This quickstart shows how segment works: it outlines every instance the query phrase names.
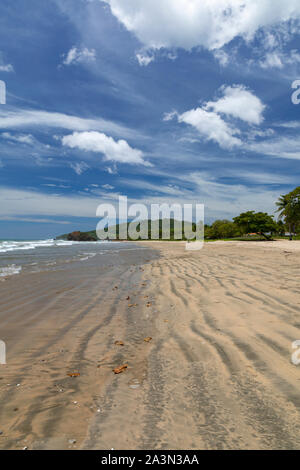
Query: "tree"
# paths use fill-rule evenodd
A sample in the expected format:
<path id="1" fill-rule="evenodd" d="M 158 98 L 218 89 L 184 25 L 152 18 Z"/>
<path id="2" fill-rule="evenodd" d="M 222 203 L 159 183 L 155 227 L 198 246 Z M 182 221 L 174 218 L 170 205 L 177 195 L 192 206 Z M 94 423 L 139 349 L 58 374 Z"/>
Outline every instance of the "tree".
<path id="1" fill-rule="evenodd" d="M 279 219 L 282 220 L 282 218 L 289 228 L 290 240 L 292 240 L 292 232 L 295 233 L 295 229 L 297 224 L 299 224 L 300 220 L 300 187 L 297 187 L 291 192 L 285 195 L 281 195 L 276 204 L 278 208 L 276 212 L 279 212 Z"/>
<path id="2" fill-rule="evenodd" d="M 277 225 L 272 216 L 266 213 L 260 212 L 249 211 L 244 213 L 243 213 L 233 219 L 235 224 L 239 227 L 241 231 L 245 234 L 254 232 L 259 234 L 265 238 L 270 241 L 272 233 L 276 232 Z"/>
<path id="3" fill-rule="evenodd" d="M 211 227 L 206 227 L 205 230 L 205 234 L 206 238 L 214 239 L 229 238 L 233 238 L 239 235 L 240 235 L 240 233 L 239 229 L 232 221 L 224 220 L 216 220 L 212 225 Z"/>
<path id="4" fill-rule="evenodd" d="M 276 233 L 280 235 L 280 236 L 284 236 L 285 234 L 286 228 L 285 230 L 285 225 L 282 220 L 280 220 L 277 222 L 277 226 Z"/>

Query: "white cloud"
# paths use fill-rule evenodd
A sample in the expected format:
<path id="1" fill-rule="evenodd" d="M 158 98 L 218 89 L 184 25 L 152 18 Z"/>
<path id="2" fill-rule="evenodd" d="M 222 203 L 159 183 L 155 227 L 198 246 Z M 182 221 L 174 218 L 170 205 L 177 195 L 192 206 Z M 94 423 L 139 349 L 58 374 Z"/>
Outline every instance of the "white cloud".
<path id="1" fill-rule="evenodd" d="M 280 123 L 276 125 L 276 127 L 280 127 L 290 129 L 296 129 L 300 128 L 300 122 L 298 121 L 288 121 L 284 123 Z"/>
<path id="2" fill-rule="evenodd" d="M 176 176 L 177 181 L 177 185 L 162 184 L 155 183 L 149 184 L 144 181 L 135 179 L 127 180 L 121 182 L 134 188 L 140 188 L 148 191 L 149 196 L 146 196 L 144 190 L 142 199 L 129 202 L 142 202 L 148 205 L 152 203 L 164 204 L 182 203 L 205 204 L 205 213 L 207 218 L 230 218 L 239 214 L 247 210 L 260 210 L 272 213 L 275 209 L 275 202 L 280 195 L 279 190 L 275 191 L 272 186 L 266 185 L 262 183 L 262 178 L 253 185 L 249 186 L 245 184 L 227 184 L 219 182 L 217 177 L 207 172 L 190 172 Z M 171 175 L 173 182 L 175 176 Z"/>
<path id="3" fill-rule="evenodd" d="M 63 137 L 62 140 L 63 145 L 72 148 L 77 148 L 81 150 L 86 151 L 102 153 L 107 161 L 113 161 L 121 163 L 138 164 L 149 166 L 150 164 L 143 159 L 144 156 L 142 151 L 131 147 L 129 145 L 124 139 L 116 141 L 111 137 L 105 135 L 105 134 L 97 132 L 74 132 L 73 134 Z"/>
<path id="4" fill-rule="evenodd" d="M 241 140 L 234 135 L 239 134 L 239 130 L 230 126 L 215 112 L 209 112 L 201 108 L 197 108 L 188 111 L 178 116 L 178 120 L 181 124 L 183 122 L 196 128 L 200 135 L 207 139 L 218 143 L 223 148 L 231 148 L 242 144 Z"/>
<path id="5" fill-rule="evenodd" d="M 80 175 L 90 167 L 84 162 L 75 162 L 70 164 L 71 168 L 74 170 L 77 175 Z"/>
<path id="6" fill-rule="evenodd" d="M 165 202 L 169 204 L 176 203 L 204 203 L 206 208 L 206 216 L 211 217 L 230 217 L 238 215 L 242 211 L 252 209 L 272 212 L 275 208 L 275 202 L 279 196 L 279 191 L 255 186 L 251 187 L 241 184 L 226 184 L 218 182 L 216 178 L 208 174 L 197 172 L 177 176 L 178 185 L 174 186 L 160 184 L 150 185 L 146 188 L 149 192 L 149 196 L 144 195 L 140 198 L 129 198 L 128 203 L 143 203 L 147 205 L 154 203 L 161 204 Z M 52 194 L 14 188 L 2 188 L 0 190 L 0 217 L 29 217 L 42 216 L 43 218 L 51 216 L 60 217 L 95 217 L 97 206 L 105 201 L 118 203 L 118 194 L 104 191 L 98 196 L 71 196 Z M 131 183 L 132 187 L 144 188 L 145 181 L 139 181 L 135 179 Z M 172 174 L 172 182 L 175 179 Z"/>
<path id="7" fill-rule="evenodd" d="M 229 59 L 229 55 L 223 50 L 219 49 L 214 51 L 214 56 L 216 60 L 220 63 L 220 65 L 224 67 L 228 65 L 230 61 Z"/>
<path id="8" fill-rule="evenodd" d="M 106 167 L 105 170 L 108 174 L 113 175 L 117 174 L 118 172 L 117 167 L 118 166 L 114 163 L 113 167 Z"/>
<path id="9" fill-rule="evenodd" d="M 272 52 L 268 53 L 267 53 L 265 57 L 260 61 L 260 66 L 265 69 L 270 68 L 277 68 L 282 69 L 284 65 L 283 62 L 281 54 L 275 51 Z"/>
<path id="10" fill-rule="evenodd" d="M 248 41 L 254 38 L 255 34 L 263 29 L 268 33 L 271 28 L 280 24 L 284 35 L 284 28 L 290 20 L 300 20 L 300 5 L 299 0 L 176 0 L 131 0 L 130 2 L 122 0 L 103 0 L 109 4 L 114 16 L 126 27 L 128 31 L 133 32 L 143 45 L 149 49 L 172 48 L 183 48 L 187 50 L 197 46 L 202 46 L 211 50 L 220 48 L 237 37 L 241 37 Z M 296 30 L 299 24 L 294 24 Z"/>
<path id="11" fill-rule="evenodd" d="M 163 121 L 170 121 L 174 119 L 178 114 L 177 111 L 172 111 L 168 113 L 164 113 L 163 117 Z"/>
<path id="12" fill-rule="evenodd" d="M 101 186 L 103 187 L 101 188 L 103 188 L 107 190 L 113 190 L 114 188 L 115 187 L 109 184 L 105 184 Z"/>
<path id="13" fill-rule="evenodd" d="M 221 88 L 223 96 L 215 101 L 210 101 L 197 108 L 189 110 L 181 114 L 173 111 L 164 115 L 163 120 L 168 121 L 176 117 L 179 123 L 185 123 L 194 127 L 202 137 L 207 140 L 217 142 L 222 148 L 229 149 L 234 147 L 243 145 L 240 135 L 241 133 L 238 127 L 234 126 L 231 122 L 226 121 L 225 118 L 233 118 L 241 120 L 250 125 L 258 125 L 262 123 L 265 106 L 260 99 L 242 85 L 234 85 Z"/>
<path id="14" fill-rule="evenodd" d="M 13 188 L 2 188 L 0 190 L 0 198 L 1 202 L 0 209 L 0 217 L 5 217 L 9 216 L 14 217 L 19 216 L 24 217 L 25 215 L 32 216 L 49 216 L 88 217 L 95 217 L 97 208 L 101 201 L 100 199 L 95 197 L 71 196 L 44 193 L 36 191 L 24 190 Z"/>
<path id="15" fill-rule="evenodd" d="M 258 142 L 249 143 L 246 147 L 249 150 L 260 154 L 272 156 L 279 158 L 283 158 L 290 159 L 300 160 L 300 137 L 296 135 L 292 136 L 276 136 L 270 139 Z"/>
<path id="16" fill-rule="evenodd" d="M 300 55 L 297 49 L 293 49 L 288 53 L 282 52 L 279 48 L 269 52 L 261 59 L 259 63 L 261 67 L 265 69 L 274 68 L 281 69 L 287 66 L 294 66 L 300 64 Z"/>
<path id="17" fill-rule="evenodd" d="M 14 69 L 12 65 L 10 64 L 2 64 L 4 63 L 0 64 L 0 72 L 8 72 L 6 73 L 14 72 Z"/>
<path id="18" fill-rule="evenodd" d="M 63 224 L 61 225 L 71 224 L 71 222 L 67 221 L 58 220 L 50 219 L 37 218 L 23 217 L 15 217 L 3 216 L 5 217 L 0 217 L 0 220 L 5 221 L 17 221 L 22 222 L 37 223 L 56 224 Z"/>
<path id="19" fill-rule="evenodd" d="M 10 133 L 6 132 L 1 134 L 1 137 L 6 139 L 12 141 L 20 143 L 31 145 L 34 143 L 34 139 L 32 135 L 30 134 L 18 134 L 14 135 Z"/>
<path id="20" fill-rule="evenodd" d="M 233 175 L 240 179 L 246 180 L 250 182 L 255 184 L 266 185 L 284 185 L 282 184 L 288 185 L 297 184 L 297 177 L 283 175 L 282 173 L 280 174 L 262 172 L 240 171 L 236 171 Z"/>
<path id="21" fill-rule="evenodd" d="M 30 128 L 31 127 L 59 128 L 74 131 L 85 131 L 94 130 L 106 132 L 127 137 L 134 137 L 137 135 L 136 131 L 127 128 L 110 121 L 100 118 L 92 119 L 69 115 L 61 113 L 43 111 L 29 110 L 4 111 L 0 107 L 0 129 Z"/>
<path id="22" fill-rule="evenodd" d="M 82 48 L 80 49 L 74 46 L 70 50 L 64 57 L 63 64 L 66 65 L 76 64 L 83 63 L 94 62 L 96 59 L 96 52 L 94 49 Z"/>
<path id="23" fill-rule="evenodd" d="M 260 125 L 263 120 L 263 113 L 265 106 L 258 97 L 241 85 L 236 85 L 234 86 L 229 86 L 222 89 L 224 96 L 216 101 L 211 101 L 206 104 L 205 109 L 214 111 L 218 113 L 225 114 L 242 120 L 250 124 Z"/>
<path id="24" fill-rule="evenodd" d="M 154 61 L 154 55 L 150 55 L 147 53 L 140 52 L 136 54 L 136 57 L 138 61 L 140 66 L 147 66 L 152 62 Z"/>
<path id="25" fill-rule="evenodd" d="M 14 68 L 12 64 L 6 63 L 5 62 L 3 53 L 0 50 L 0 72 L 11 73 L 9 72 L 14 72 Z"/>

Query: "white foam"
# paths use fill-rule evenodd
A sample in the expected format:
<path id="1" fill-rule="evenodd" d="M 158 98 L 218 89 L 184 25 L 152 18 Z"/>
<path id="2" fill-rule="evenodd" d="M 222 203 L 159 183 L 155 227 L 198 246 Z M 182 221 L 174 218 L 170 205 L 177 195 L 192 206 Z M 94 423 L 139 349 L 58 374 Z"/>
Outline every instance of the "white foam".
<path id="1" fill-rule="evenodd" d="M 0 268 L 0 277 L 4 277 L 18 274 L 21 272 L 22 268 L 21 266 L 17 266 L 13 264 L 6 267 Z"/>
<path id="2" fill-rule="evenodd" d="M 81 254 L 86 256 L 79 258 L 79 261 L 85 261 L 90 259 L 96 256 L 98 254 L 96 253 L 83 253 Z"/>
<path id="3" fill-rule="evenodd" d="M 0 241 L 0 253 L 3 253 L 24 250 L 34 250 L 38 248 L 52 247 L 71 246 L 75 244 L 81 244 L 79 245 L 88 244 L 97 244 L 110 243 L 106 241 L 88 242 L 79 242 L 73 241 L 61 240 L 47 239 L 49 240 L 25 241 Z"/>

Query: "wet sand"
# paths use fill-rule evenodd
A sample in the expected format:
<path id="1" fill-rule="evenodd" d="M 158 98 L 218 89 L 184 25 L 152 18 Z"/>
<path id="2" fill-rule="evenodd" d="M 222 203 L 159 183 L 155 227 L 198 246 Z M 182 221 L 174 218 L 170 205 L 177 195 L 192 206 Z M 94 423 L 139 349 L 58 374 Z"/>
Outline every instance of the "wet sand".
<path id="1" fill-rule="evenodd" d="M 0 338 L 7 342 L 7 366 L 0 366 L 0 448 L 8 449 L 112 449 L 300 449 L 300 367 L 291 363 L 292 342 L 300 338 L 300 296 L 299 281 L 300 247 L 298 242 L 261 243 L 208 243 L 200 252 L 188 252 L 182 243 L 140 243 L 145 249 L 112 256 L 99 267 L 93 259 L 67 275 L 64 271 L 15 277 L 0 284 Z M 128 363 L 128 369 L 116 376 L 111 369 Z M 79 377 L 69 377 L 68 373 L 80 373 Z M 117 340 L 124 342 L 123 346 L 114 345 Z"/>

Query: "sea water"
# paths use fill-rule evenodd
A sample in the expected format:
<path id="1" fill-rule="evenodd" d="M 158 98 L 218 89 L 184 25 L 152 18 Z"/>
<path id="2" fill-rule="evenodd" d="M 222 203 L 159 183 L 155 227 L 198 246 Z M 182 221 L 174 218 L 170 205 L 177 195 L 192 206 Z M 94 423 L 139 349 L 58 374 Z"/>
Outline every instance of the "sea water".
<path id="1" fill-rule="evenodd" d="M 84 262 L 92 258 L 92 257 L 109 255 L 110 253 L 124 249 L 133 249 L 132 245 L 119 242 L 98 241 L 96 242 L 78 242 L 62 240 L 46 239 L 48 240 L 0 240 L 0 278 L 11 276 L 18 275 L 24 272 L 38 272 L 46 270 L 50 270 L 63 269 L 67 263 Z"/>

